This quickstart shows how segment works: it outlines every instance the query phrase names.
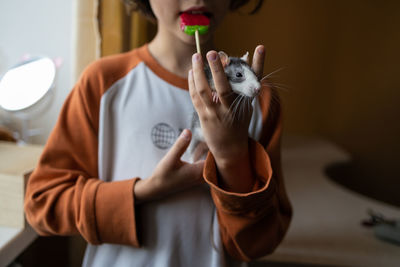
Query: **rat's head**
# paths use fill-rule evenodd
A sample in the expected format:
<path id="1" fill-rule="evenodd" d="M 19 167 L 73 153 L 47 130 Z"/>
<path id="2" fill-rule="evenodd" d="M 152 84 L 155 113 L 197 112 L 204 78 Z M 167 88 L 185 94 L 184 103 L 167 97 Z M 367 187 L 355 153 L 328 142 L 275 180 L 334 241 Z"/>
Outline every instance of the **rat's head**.
<path id="1" fill-rule="evenodd" d="M 247 62 L 248 62 L 248 52 L 241 58 L 230 57 L 224 52 L 220 50 L 219 56 L 223 65 L 229 82 L 232 88 L 232 90 L 238 94 L 253 98 L 260 92 L 261 86 L 256 75 Z"/>

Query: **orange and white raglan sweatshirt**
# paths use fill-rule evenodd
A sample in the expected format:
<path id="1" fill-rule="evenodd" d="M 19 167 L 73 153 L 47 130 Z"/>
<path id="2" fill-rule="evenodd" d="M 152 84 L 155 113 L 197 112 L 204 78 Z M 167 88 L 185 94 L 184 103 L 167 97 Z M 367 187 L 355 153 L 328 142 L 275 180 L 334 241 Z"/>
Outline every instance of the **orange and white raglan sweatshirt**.
<path id="1" fill-rule="evenodd" d="M 216 165 L 211 152 L 207 157 L 204 169 L 204 184 L 156 201 L 135 205 L 134 183 L 149 176 L 183 129 L 190 127 L 194 109 L 188 91 L 188 81 L 165 70 L 152 56 L 146 45 L 126 53 L 101 59 L 87 68 L 65 102 L 55 127 L 48 140 L 38 164 L 29 180 L 26 192 L 25 209 L 28 221 L 40 235 L 82 235 L 89 243 L 85 255 L 83 266 L 242 266 L 243 262 L 271 253 L 281 241 L 288 228 L 292 212 L 282 178 L 280 153 L 281 121 L 280 105 L 274 91 L 265 89 L 263 94 L 253 102 L 254 111 L 249 129 L 249 146 L 253 171 L 256 181 L 253 192 L 243 194 L 225 191 L 218 185 Z M 185 153 L 182 160 L 189 160 L 189 156 Z"/>

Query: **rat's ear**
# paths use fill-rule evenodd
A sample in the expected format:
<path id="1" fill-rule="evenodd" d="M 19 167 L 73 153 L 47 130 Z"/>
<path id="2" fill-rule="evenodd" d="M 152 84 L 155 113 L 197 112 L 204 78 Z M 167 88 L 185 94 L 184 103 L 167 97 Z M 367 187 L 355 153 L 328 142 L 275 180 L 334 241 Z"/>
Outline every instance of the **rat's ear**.
<path id="1" fill-rule="evenodd" d="M 241 58 L 242 60 L 249 64 L 249 52 L 247 51 Z"/>
<path id="2" fill-rule="evenodd" d="M 218 53 L 222 63 L 223 67 L 224 67 L 228 65 L 229 65 L 230 61 L 229 57 L 228 56 L 225 52 L 221 51 L 218 52 Z"/>

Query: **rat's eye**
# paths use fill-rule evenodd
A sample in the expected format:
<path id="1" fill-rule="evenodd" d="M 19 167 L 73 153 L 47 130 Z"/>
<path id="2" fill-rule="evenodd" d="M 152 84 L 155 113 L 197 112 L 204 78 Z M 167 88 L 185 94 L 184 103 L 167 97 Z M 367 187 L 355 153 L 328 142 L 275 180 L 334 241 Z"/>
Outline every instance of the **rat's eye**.
<path id="1" fill-rule="evenodd" d="M 243 74 L 239 72 L 237 72 L 236 75 L 237 78 L 242 78 L 243 76 Z"/>

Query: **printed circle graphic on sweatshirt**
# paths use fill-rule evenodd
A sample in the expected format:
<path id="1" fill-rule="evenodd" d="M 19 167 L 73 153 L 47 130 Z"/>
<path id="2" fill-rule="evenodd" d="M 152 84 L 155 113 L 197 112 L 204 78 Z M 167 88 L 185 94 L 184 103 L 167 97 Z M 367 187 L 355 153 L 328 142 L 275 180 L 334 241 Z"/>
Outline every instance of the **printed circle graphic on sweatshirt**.
<path id="1" fill-rule="evenodd" d="M 174 143 L 176 139 L 176 133 L 174 129 L 169 125 L 165 123 L 158 123 L 152 128 L 151 135 L 152 141 L 155 146 L 161 149 L 167 149 L 171 147 Z"/>

